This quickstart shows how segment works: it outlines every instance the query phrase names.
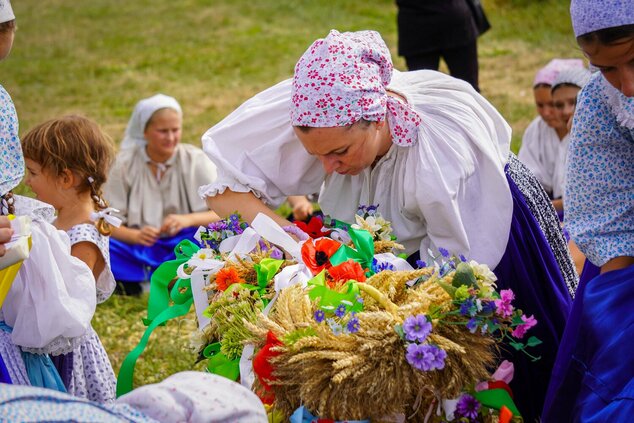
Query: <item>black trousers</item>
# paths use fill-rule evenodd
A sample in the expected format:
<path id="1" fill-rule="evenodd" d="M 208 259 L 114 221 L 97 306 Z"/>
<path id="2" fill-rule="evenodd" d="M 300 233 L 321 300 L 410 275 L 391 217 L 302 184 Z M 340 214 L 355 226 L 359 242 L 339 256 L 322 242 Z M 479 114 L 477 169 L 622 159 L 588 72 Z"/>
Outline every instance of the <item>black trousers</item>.
<path id="1" fill-rule="evenodd" d="M 440 57 L 442 57 L 446 63 L 452 76 L 463 80 L 469 83 L 479 92 L 478 75 L 477 41 L 467 45 L 451 48 L 442 49 L 413 56 L 405 56 L 406 63 L 410 71 L 425 69 L 438 70 Z"/>

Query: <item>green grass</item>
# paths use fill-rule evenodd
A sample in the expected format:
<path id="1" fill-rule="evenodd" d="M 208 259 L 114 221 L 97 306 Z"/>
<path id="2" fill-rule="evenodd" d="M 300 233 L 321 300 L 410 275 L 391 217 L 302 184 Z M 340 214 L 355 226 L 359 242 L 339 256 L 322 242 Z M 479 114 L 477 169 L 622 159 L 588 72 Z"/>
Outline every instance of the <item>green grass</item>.
<path id="1" fill-rule="evenodd" d="M 175 96 L 181 103 L 185 113 L 183 140 L 197 145 L 203 132 L 256 92 L 292 75 L 295 62 L 313 40 L 326 35 L 330 29 L 347 30 L 374 29 L 380 31 L 392 52 L 396 68 L 405 70 L 403 59 L 396 56 L 396 8 L 393 0 L 376 0 L 365 2 L 354 0 L 92 0 L 88 1 L 52 0 L 20 0 L 13 3 L 19 27 L 11 56 L 0 64 L 0 81 L 12 95 L 17 107 L 22 134 L 40 121 L 68 113 L 81 113 L 98 121 L 115 140 L 120 140 L 134 104 L 141 98 L 160 92 Z M 500 111 L 514 128 L 513 149 L 517 152 L 522 132 L 535 115 L 531 87 L 534 71 L 554 57 L 582 57 L 573 39 L 568 13 L 569 0 L 483 0 L 493 28 L 479 40 L 481 91 Z M 145 354 L 139 362 L 135 379 L 138 385 L 157 381 L 172 373 L 193 367 L 194 357 L 187 349 L 188 334 L 195 325 L 191 314 L 186 318 L 157 329 Z M 144 328 L 140 321 L 147 299 L 114 297 L 98 308 L 94 323 L 117 371 L 123 358 L 139 339 Z"/>

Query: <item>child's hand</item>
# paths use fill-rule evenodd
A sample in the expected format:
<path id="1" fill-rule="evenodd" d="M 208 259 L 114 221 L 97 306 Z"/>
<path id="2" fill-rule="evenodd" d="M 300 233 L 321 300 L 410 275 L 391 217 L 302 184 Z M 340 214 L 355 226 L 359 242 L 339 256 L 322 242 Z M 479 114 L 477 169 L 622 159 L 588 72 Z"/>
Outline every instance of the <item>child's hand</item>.
<path id="1" fill-rule="evenodd" d="M 158 239 L 160 232 L 157 228 L 150 226 L 143 226 L 139 231 L 138 244 L 145 246 L 150 247 L 154 245 Z"/>
<path id="2" fill-rule="evenodd" d="M 160 232 L 169 236 L 175 235 L 185 228 L 191 226 L 189 223 L 186 215 L 171 214 L 166 216 L 161 227 Z"/>
<path id="3" fill-rule="evenodd" d="M 11 227 L 9 219 L 5 216 L 0 216 L 0 257 L 4 256 L 6 252 L 6 248 L 4 244 L 10 241 L 12 234 L 13 236 L 13 231 Z"/>

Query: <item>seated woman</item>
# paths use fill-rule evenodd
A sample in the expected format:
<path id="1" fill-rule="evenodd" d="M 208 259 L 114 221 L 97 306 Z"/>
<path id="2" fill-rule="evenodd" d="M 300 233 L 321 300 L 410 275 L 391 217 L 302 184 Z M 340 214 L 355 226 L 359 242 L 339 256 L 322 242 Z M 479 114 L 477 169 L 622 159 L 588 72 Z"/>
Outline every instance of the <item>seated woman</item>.
<path id="1" fill-rule="evenodd" d="M 111 266 L 116 280 L 124 283 L 127 292 L 139 292 L 138 283 L 149 279 L 150 274 L 158 265 L 173 257 L 173 249 L 183 238 L 192 237 L 198 227 L 218 219 L 216 214 L 210 211 L 203 200 L 196 194 L 197 187 L 213 182 L 216 176 L 216 167 L 200 149 L 192 145 L 181 143 L 182 112 L 179 103 L 173 98 L 160 94 L 141 100 L 136 106 L 127 127 L 124 139 L 104 189 L 106 199 L 112 207 L 118 210 L 116 214 L 124 223 L 113 231 L 110 242 Z"/>
<path id="2" fill-rule="evenodd" d="M 200 189 L 200 193 L 209 197 L 208 202 L 221 216 L 233 212 L 238 204 L 243 217 L 250 221 L 261 211 L 285 226 L 289 223 L 271 213 L 265 204 L 276 205 L 289 195 L 306 194 L 320 190 L 319 203 L 324 213 L 337 219 L 351 222 L 359 204 L 377 204 L 411 259 L 429 260 L 428 250 L 442 248 L 489 265 L 498 275 L 500 288 L 513 288 L 520 307 L 540 320 L 536 333 L 542 339 L 541 360 L 534 364 L 516 355 L 516 377 L 512 385 L 525 420 L 532 421 L 540 409 L 577 279 L 555 215 L 545 192 L 527 169 L 509 152 L 510 128 L 496 110 L 467 83 L 434 71 L 394 72 L 389 51 L 377 32 L 367 31 L 342 34 L 333 30 L 325 39 L 316 40 L 297 63 L 293 80 L 284 81 L 247 101 L 203 136 L 204 148 L 220 169 L 216 182 Z"/>
<path id="3" fill-rule="evenodd" d="M 524 133 L 518 157 L 533 173 L 548 194 L 552 197 L 554 188 L 553 181 L 555 170 L 558 165 L 558 158 L 562 156 L 560 151 L 567 149 L 567 143 L 563 143 L 563 139 L 569 133 L 565 122 L 559 118 L 553 103 L 551 92 L 554 81 L 562 70 L 572 67 L 583 68 L 583 61 L 579 59 L 553 59 L 544 67 L 537 72 L 533 82 L 533 92 L 537 111 L 539 115 L 530 123 Z"/>

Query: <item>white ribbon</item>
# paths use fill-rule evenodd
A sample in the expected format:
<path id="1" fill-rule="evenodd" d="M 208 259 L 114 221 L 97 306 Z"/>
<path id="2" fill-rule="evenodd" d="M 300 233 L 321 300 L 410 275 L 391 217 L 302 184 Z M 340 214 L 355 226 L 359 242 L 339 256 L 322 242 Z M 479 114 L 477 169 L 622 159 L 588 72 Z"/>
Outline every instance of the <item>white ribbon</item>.
<path id="1" fill-rule="evenodd" d="M 116 213 L 120 210 L 110 207 L 106 208 L 98 211 L 91 212 L 90 217 L 90 221 L 96 222 L 101 219 L 104 219 L 106 222 L 115 227 L 119 227 L 123 221 L 117 217 L 110 214 L 112 212 Z"/>
<path id="2" fill-rule="evenodd" d="M 391 253 L 380 253 L 382 254 L 377 254 L 373 257 L 380 263 L 388 263 L 393 266 L 395 271 L 410 271 L 414 269 L 407 261 L 399 257 L 398 257 Z"/>

